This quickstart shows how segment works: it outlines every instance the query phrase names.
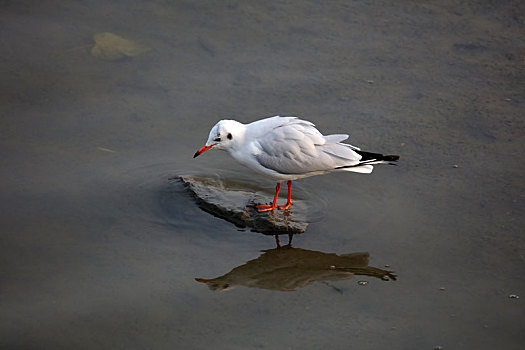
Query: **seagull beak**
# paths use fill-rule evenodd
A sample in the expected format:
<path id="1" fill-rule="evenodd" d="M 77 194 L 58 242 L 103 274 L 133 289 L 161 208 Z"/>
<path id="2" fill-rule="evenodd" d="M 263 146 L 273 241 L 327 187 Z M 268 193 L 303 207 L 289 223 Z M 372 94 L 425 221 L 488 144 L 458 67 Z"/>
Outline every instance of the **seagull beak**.
<path id="1" fill-rule="evenodd" d="M 193 158 L 195 158 L 204 152 L 210 149 L 215 145 L 213 144 L 209 146 L 204 146 L 199 149 L 194 155 Z"/>

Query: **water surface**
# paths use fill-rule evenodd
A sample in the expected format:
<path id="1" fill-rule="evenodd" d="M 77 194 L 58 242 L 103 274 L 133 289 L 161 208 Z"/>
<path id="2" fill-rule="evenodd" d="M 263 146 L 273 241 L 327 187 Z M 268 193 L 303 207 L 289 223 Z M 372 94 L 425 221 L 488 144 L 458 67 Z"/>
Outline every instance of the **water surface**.
<path id="1" fill-rule="evenodd" d="M 0 5 L 2 54 L 0 200 L 0 343 L 3 348 L 45 349 L 142 348 L 293 349 L 393 349 L 450 349 L 521 349 L 525 341 L 523 212 L 524 186 L 524 7 L 520 2 L 450 1 L 424 3 L 409 1 L 241 2 L 7 1 Z M 305 233 L 293 237 L 292 248 L 322 256 L 368 253 L 368 267 L 395 273 L 397 280 L 356 273 L 352 278 L 312 278 L 316 281 L 283 291 L 242 283 L 226 291 L 214 291 L 194 278 L 214 279 L 267 256 L 263 251 L 278 252 L 274 237 L 242 229 L 200 210 L 183 186 L 169 180 L 178 175 L 206 174 L 232 181 L 252 175 L 222 152 L 209 152 L 196 159 L 191 158 L 218 119 L 231 118 L 246 122 L 277 114 L 299 115 L 315 123 L 323 133 L 350 133 L 350 142 L 370 151 L 401 154 L 399 167 L 378 166 L 372 175 L 340 173 L 295 182 L 294 196 L 320 209 Z M 91 55 L 94 34 L 107 31 L 152 48 L 142 55 L 107 62 Z M 254 176 L 253 188 L 272 196 L 275 182 Z"/>

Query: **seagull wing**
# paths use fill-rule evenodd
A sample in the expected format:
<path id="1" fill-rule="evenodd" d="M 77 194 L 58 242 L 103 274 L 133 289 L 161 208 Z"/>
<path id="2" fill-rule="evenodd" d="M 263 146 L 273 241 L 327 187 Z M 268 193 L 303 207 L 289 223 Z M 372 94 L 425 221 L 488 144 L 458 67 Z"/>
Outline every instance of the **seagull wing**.
<path id="1" fill-rule="evenodd" d="M 323 136 L 312 123 L 296 118 L 290 117 L 286 118 L 280 117 L 273 117 L 282 119 L 273 120 L 274 126 L 266 128 L 265 132 L 254 139 L 255 159 L 262 166 L 282 174 L 291 175 L 303 175 L 315 172 L 328 172 L 342 166 L 351 166 L 359 164 L 361 156 L 354 151 L 351 146 L 339 142 L 349 137 L 345 135 L 333 135 Z"/>

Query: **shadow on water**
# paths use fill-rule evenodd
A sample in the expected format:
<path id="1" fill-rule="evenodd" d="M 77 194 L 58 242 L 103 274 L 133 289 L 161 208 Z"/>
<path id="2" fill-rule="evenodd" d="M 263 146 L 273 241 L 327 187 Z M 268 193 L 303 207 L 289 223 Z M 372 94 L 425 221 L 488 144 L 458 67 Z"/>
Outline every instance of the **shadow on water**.
<path id="1" fill-rule="evenodd" d="M 249 261 L 235 268 L 223 275 L 212 279 L 196 278 L 196 281 L 207 284 L 212 291 L 220 291 L 232 289 L 238 286 L 242 286 L 279 291 L 294 291 L 317 282 L 351 280 L 355 275 L 364 275 L 378 278 L 385 281 L 396 280 L 396 276 L 393 272 L 369 266 L 369 252 L 359 252 L 339 255 L 332 253 L 328 253 L 291 247 L 291 244 L 287 246 L 266 250 L 257 258 Z"/>

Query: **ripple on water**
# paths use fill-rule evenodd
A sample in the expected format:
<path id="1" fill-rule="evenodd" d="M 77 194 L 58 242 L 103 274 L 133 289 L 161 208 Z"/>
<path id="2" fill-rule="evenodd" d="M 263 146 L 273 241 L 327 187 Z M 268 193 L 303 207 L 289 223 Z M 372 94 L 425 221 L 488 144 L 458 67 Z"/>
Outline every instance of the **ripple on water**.
<path id="1" fill-rule="evenodd" d="M 215 184 L 219 184 L 228 190 L 242 192 L 253 192 L 254 196 L 265 198 L 270 202 L 273 196 L 275 183 L 262 178 L 252 177 L 248 174 L 234 172 L 223 171 L 210 174 L 195 173 L 190 175 L 195 177 L 204 178 L 210 178 Z M 302 186 L 293 186 L 292 197 L 296 203 L 297 210 L 304 210 L 307 223 L 316 222 L 322 220 L 324 211 L 326 208 L 326 200 L 318 194 L 305 192 Z M 170 176 L 168 185 L 165 191 L 163 191 L 163 197 L 161 201 L 162 208 L 166 218 L 170 223 L 179 218 L 179 206 L 176 200 L 178 196 L 186 196 L 190 195 L 180 178 L 180 174 L 174 173 Z M 290 216 L 294 216 L 294 207 L 292 206 L 288 212 Z M 197 204 L 191 196 L 192 201 L 191 205 L 196 207 Z M 286 189 L 282 192 L 286 196 Z M 280 201 L 284 201 L 281 195 Z"/>
<path id="2" fill-rule="evenodd" d="M 275 188 L 275 182 L 250 172 L 244 172 L 225 170 L 211 172 L 207 169 L 192 170 L 177 168 L 177 164 L 171 163 L 154 163 L 139 167 L 128 169 L 119 174 L 122 195 L 125 199 L 125 216 L 155 224 L 191 232 L 213 231 L 217 222 L 209 219 L 212 215 L 199 208 L 194 198 L 180 179 L 180 175 L 189 175 L 212 179 L 217 182 L 224 184 L 226 188 L 251 192 L 262 198 L 267 198 L 269 203 L 272 200 Z M 294 183 L 292 197 L 296 203 L 297 210 L 305 210 L 308 223 L 322 221 L 327 205 L 327 200 L 312 186 Z M 286 184 L 281 191 L 280 202 L 286 195 Z M 294 216 L 293 205 L 289 211 L 289 215 Z M 231 223 L 233 229 L 238 229 Z"/>

